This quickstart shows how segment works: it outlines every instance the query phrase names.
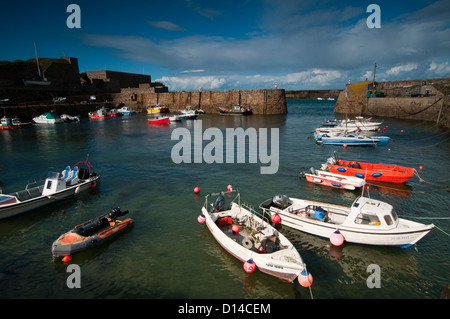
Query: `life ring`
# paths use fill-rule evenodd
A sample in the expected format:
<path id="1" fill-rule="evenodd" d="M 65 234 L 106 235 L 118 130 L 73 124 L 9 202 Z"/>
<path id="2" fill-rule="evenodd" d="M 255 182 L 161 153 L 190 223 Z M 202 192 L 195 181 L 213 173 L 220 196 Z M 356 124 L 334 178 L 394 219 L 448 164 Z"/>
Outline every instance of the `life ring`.
<path id="1" fill-rule="evenodd" d="M 300 210 L 300 215 L 304 217 L 306 217 L 308 213 L 306 212 L 308 211 L 303 210 L 301 212 Z"/>

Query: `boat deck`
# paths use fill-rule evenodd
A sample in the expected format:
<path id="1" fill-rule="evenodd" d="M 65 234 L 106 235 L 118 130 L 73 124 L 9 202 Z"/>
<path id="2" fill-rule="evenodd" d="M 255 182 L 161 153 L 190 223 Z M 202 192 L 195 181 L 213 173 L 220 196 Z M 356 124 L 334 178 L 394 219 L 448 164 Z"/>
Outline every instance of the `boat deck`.
<path id="1" fill-rule="evenodd" d="M 219 226 L 221 231 L 234 241 L 248 249 L 258 253 L 272 253 L 285 248 L 279 243 L 279 239 L 274 235 L 270 236 L 262 236 L 262 240 L 258 239 L 254 231 L 244 225 L 239 225 L 239 233 L 235 233 L 232 229 L 232 225 Z M 256 232 L 260 234 L 262 232 Z"/>

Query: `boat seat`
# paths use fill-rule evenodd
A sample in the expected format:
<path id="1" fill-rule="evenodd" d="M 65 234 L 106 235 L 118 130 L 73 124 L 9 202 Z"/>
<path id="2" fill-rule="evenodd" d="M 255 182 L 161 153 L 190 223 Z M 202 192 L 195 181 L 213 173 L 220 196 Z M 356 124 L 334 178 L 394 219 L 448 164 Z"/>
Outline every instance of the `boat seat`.
<path id="1" fill-rule="evenodd" d="M 76 165 L 71 171 L 67 180 L 66 178 L 66 183 L 70 185 L 74 185 L 74 184 L 78 183 L 79 179 L 78 178 L 78 168 Z"/>
<path id="2" fill-rule="evenodd" d="M 70 166 L 66 166 L 65 170 L 62 173 L 64 179 L 66 180 L 70 177 L 70 173 L 71 171 Z"/>
<path id="3" fill-rule="evenodd" d="M 28 189 L 28 193 L 30 194 L 31 198 L 35 198 L 41 196 L 42 192 L 37 185 L 36 187 L 34 187 L 30 189 Z"/>
<path id="4" fill-rule="evenodd" d="M 31 197 L 27 190 L 24 190 L 16 192 L 16 194 L 17 198 L 21 201 L 23 201 L 31 199 Z"/>

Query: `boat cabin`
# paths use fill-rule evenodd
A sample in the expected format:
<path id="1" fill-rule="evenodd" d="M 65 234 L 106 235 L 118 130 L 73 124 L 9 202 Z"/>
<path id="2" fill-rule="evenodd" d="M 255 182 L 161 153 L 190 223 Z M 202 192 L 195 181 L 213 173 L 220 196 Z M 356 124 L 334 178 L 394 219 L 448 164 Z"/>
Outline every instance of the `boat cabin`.
<path id="1" fill-rule="evenodd" d="M 43 196 L 50 195 L 63 190 L 66 189 L 66 182 L 61 174 L 57 172 L 49 172 L 46 180 L 44 186 L 42 193 Z"/>
<path id="2" fill-rule="evenodd" d="M 398 217 L 393 207 L 385 202 L 380 201 L 364 197 L 360 197 L 352 204 L 350 213 L 342 225 L 363 228 L 380 229 L 378 230 L 396 228 L 398 223 Z"/>

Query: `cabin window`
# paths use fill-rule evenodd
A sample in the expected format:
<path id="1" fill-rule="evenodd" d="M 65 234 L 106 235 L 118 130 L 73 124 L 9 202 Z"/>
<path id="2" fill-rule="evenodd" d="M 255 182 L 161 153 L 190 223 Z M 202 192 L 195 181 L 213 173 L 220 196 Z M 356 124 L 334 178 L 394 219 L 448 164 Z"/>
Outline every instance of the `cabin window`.
<path id="1" fill-rule="evenodd" d="M 356 217 L 355 222 L 356 224 L 369 225 L 380 225 L 380 221 L 377 215 L 364 213 L 361 213 Z"/>
<path id="2" fill-rule="evenodd" d="M 51 188 L 52 182 L 53 181 L 48 181 L 47 183 L 47 187 L 45 188 L 50 189 Z"/>
<path id="3" fill-rule="evenodd" d="M 386 215 L 385 214 L 384 219 L 387 225 L 392 225 L 393 223 L 393 222 L 389 215 Z"/>

